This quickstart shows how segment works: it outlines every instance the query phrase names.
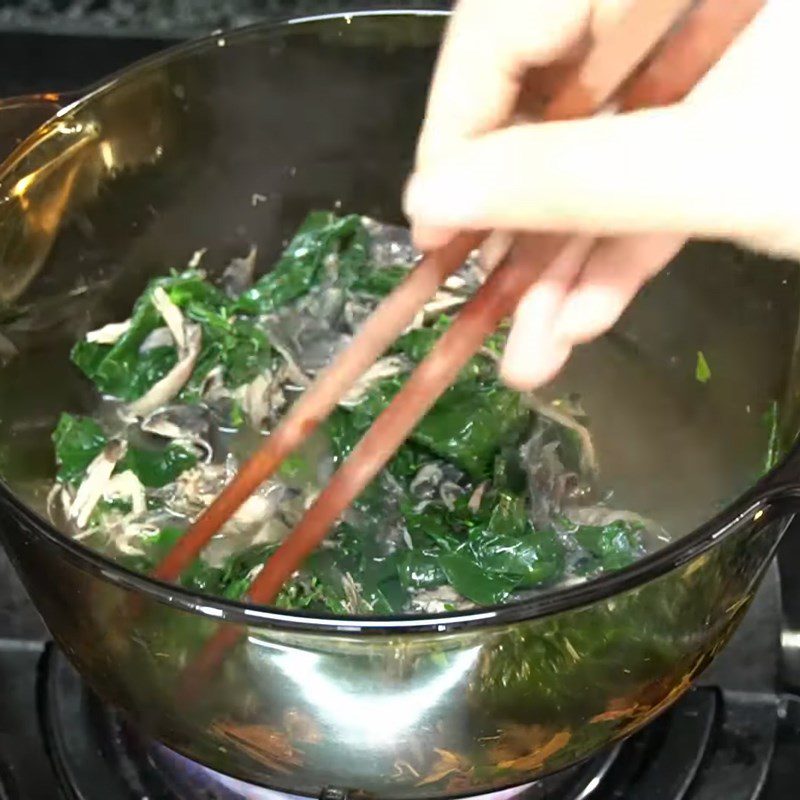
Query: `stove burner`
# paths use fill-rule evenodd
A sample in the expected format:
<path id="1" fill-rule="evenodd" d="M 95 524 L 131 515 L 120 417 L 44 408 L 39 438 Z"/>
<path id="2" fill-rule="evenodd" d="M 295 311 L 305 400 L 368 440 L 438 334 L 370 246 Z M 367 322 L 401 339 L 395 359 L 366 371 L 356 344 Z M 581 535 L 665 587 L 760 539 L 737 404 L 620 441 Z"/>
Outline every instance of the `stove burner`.
<path id="1" fill-rule="evenodd" d="M 77 675 L 60 652 L 51 647 L 45 655 L 41 678 L 40 711 L 50 754 L 60 781 L 69 788 L 71 800 L 110 800 L 117 797 L 145 797 L 150 800 L 302 800 L 302 798 L 271 789 L 250 785 L 214 771 L 138 734 L 88 692 Z M 476 797 L 472 800 L 589 800 L 615 765 L 619 747 L 580 765 L 526 786 L 507 789 Z M 332 788 L 322 793 L 321 800 L 348 800 L 347 791 Z"/>
<path id="2" fill-rule="evenodd" d="M 220 800 L 305 800 L 301 797 L 250 785 L 216 772 L 170 750 L 162 745 L 152 744 L 150 751 L 150 759 L 164 775 L 170 776 L 172 785 L 177 789 L 179 797 L 206 797 L 209 787 L 213 787 L 214 797 Z M 565 800 L 583 800 L 589 796 L 610 768 L 617 754 L 616 748 L 607 755 L 594 760 L 583 766 L 544 779 L 536 783 L 473 797 L 468 800 L 543 800 L 557 795 Z M 320 800 L 346 800 L 347 793 L 337 789 L 330 789 L 323 793 Z"/>
<path id="3" fill-rule="evenodd" d="M 690 691 L 676 707 L 610 753 L 526 787 L 505 790 L 471 800 L 720 800 L 765 800 L 775 797 L 768 783 L 777 748 L 782 755 L 777 764 L 796 764 L 800 754 L 800 698 L 753 692 L 735 692 L 707 688 Z M 39 663 L 38 709 L 44 738 L 62 796 L 70 800 L 113 800 L 129 798 L 152 800 L 303 800 L 278 791 L 248 785 L 215 772 L 137 734 L 89 693 L 63 656 L 50 645 Z M 322 793 L 320 800 L 349 800 L 348 792 L 331 788 Z M 795 796 L 796 785 L 787 777 L 792 792 L 778 797 Z M 781 779 L 780 768 L 772 777 L 772 784 Z"/>
<path id="4" fill-rule="evenodd" d="M 247 784 L 212 770 L 158 744 L 153 744 L 151 750 L 151 760 L 173 786 L 179 791 L 185 790 L 177 796 L 184 797 L 205 797 L 211 789 L 216 800 L 305 800 L 301 797 Z"/>

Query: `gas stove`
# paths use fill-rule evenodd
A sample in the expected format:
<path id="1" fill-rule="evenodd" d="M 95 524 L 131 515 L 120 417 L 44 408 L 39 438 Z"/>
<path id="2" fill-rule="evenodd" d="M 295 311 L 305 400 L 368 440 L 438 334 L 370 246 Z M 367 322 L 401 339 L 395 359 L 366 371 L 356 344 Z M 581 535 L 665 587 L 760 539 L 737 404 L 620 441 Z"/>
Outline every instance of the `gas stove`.
<path id="1" fill-rule="evenodd" d="M 795 797 L 800 761 L 800 697 L 780 689 L 778 633 L 781 623 L 778 570 L 774 566 L 734 641 L 697 686 L 671 710 L 633 738 L 583 764 L 532 785 L 485 796 L 481 800 L 788 800 Z M 118 800 L 300 800 L 265 788 L 246 785 L 191 761 L 146 738 L 91 693 L 45 634 L 33 631 L 23 638 L 0 638 L 0 783 L 2 800 Z M 24 610 L 18 585 L 4 579 L 0 602 Z M 321 796 L 327 800 L 348 800 L 349 794 L 333 787 Z"/>
<path id="2" fill-rule="evenodd" d="M 800 564 L 800 526 L 788 533 L 777 564 L 772 566 L 736 638 L 699 682 L 674 708 L 632 739 L 584 764 L 526 787 L 486 796 L 486 800 L 783 800 L 796 797 L 800 776 L 800 582 L 791 579 L 792 564 Z M 291 800 L 287 795 L 241 783 L 188 760 L 147 739 L 91 694 L 50 639 L 1 552 L 0 555 L 0 800 Z M 76 90 L 169 43 L 166 39 L 40 34 L 0 31 L 0 97 L 32 92 Z M 332 787 L 323 797 L 345 800 L 349 793 Z"/>

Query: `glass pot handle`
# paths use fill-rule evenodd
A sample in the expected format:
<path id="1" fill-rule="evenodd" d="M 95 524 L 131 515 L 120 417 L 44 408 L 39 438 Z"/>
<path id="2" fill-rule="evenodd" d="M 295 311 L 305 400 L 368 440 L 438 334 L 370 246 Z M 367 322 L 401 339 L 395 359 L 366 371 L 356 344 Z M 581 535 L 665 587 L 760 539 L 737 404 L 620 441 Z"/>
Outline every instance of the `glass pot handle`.
<path id="1" fill-rule="evenodd" d="M 50 93 L 31 95 L 0 100 L 0 163 L 31 133 L 73 99 L 72 96 Z"/>

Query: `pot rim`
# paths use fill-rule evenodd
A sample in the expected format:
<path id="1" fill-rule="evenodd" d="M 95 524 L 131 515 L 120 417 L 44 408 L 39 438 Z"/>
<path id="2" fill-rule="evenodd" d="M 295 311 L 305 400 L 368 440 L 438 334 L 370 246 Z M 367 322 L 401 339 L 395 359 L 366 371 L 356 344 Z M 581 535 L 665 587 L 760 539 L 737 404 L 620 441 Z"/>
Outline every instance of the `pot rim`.
<path id="1" fill-rule="evenodd" d="M 800 485 L 790 477 L 800 472 L 800 442 L 794 445 L 783 463 L 770 470 L 752 487 L 715 516 L 675 542 L 621 570 L 569 587 L 547 589 L 530 598 L 507 604 L 465 611 L 423 615 L 351 617 L 273 609 L 203 594 L 135 572 L 63 535 L 46 519 L 19 499 L 5 482 L 0 479 L 0 505 L 60 549 L 70 562 L 128 591 L 144 594 L 163 604 L 219 621 L 250 626 L 309 632 L 333 632 L 349 635 L 397 635 L 429 632 L 442 633 L 497 626 L 543 617 L 583 607 L 639 587 L 694 560 L 748 522 L 759 520 L 789 497 L 800 496 Z M 247 26 L 230 33 L 216 33 L 162 50 L 100 81 L 74 101 L 60 109 L 55 118 L 62 117 L 86 105 L 140 73 L 191 53 L 220 45 L 221 40 L 233 42 L 296 25 L 371 16 L 447 17 L 450 13 L 440 8 L 416 9 L 387 8 L 366 10 L 355 8 L 351 11 L 292 17 Z M 27 147 L 29 136 L 1 166 L 0 179 Z"/>

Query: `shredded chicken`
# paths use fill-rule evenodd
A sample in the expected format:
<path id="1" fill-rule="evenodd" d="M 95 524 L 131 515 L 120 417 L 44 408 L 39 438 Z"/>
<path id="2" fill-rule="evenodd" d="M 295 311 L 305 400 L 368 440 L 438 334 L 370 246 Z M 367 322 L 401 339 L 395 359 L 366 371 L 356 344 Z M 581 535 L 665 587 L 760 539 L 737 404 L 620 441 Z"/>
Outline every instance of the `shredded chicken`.
<path id="1" fill-rule="evenodd" d="M 480 508 L 484 495 L 489 485 L 489 481 L 484 481 L 474 490 L 468 502 L 469 509 L 473 512 L 477 512 Z"/>
<path id="2" fill-rule="evenodd" d="M 125 470 L 124 472 L 114 475 L 108 482 L 103 493 L 103 499 L 110 500 L 121 498 L 129 500 L 131 503 L 133 516 L 142 514 L 147 510 L 145 487 L 133 471 Z"/>
<path id="3" fill-rule="evenodd" d="M 202 346 L 202 331 L 199 325 L 186 323 L 181 311 L 170 299 L 167 294 L 160 286 L 153 291 L 153 302 L 164 320 L 175 342 L 178 352 L 178 362 L 167 375 L 151 387 L 144 396 L 128 405 L 127 413 L 135 417 L 142 417 L 166 404 L 180 392 L 191 376 Z"/>
<path id="4" fill-rule="evenodd" d="M 230 263 L 223 272 L 221 283 L 228 294 L 233 297 L 237 297 L 252 284 L 255 270 L 257 254 L 257 245 L 252 245 L 248 253 L 245 257 L 232 259 Z"/>
<path id="5" fill-rule="evenodd" d="M 199 249 L 194 252 L 187 263 L 188 269 L 197 269 L 199 266 L 202 260 L 208 251 L 208 248 L 204 248 Z"/>
<path id="6" fill-rule="evenodd" d="M 228 476 L 226 466 L 221 464 L 197 465 L 183 472 L 169 488 L 156 493 L 156 496 L 164 501 L 165 506 L 170 513 L 178 517 L 192 518 L 207 507 L 224 487 L 228 480 Z"/>
<path id="7" fill-rule="evenodd" d="M 114 545 L 118 551 L 124 555 L 131 556 L 138 556 L 146 554 L 143 545 L 151 538 L 159 534 L 159 527 L 148 523 L 139 523 L 126 519 L 121 523 L 122 531 L 114 537 Z"/>
<path id="8" fill-rule="evenodd" d="M 126 333 L 130 330 L 132 322 L 130 319 L 119 323 L 110 323 L 98 329 L 88 332 L 85 337 L 87 342 L 105 345 L 113 345 Z"/>
<path id="9" fill-rule="evenodd" d="M 442 501 L 448 509 L 452 511 L 455 507 L 456 502 L 463 492 L 463 490 L 455 482 L 449 481 L 443 481 L 439 488 L 439 494 Z"/>
<path id="10" fill-rule="evenodd" d="M 351 574 L 348 572 L 342 576 L 342 586 L 345 596 L 345 607 L 348 614 L 356 615 L 372 609 L 369 604 L 362 596 L 362 587 L 353 578 Z"/>
<path id="11" fill-rule="evenodd" d="M 425 318 L 429 319 L 438 316 L 446 311 L 450 311 L 465 304 L 468 298 L 465 294 L 457 294 L 443 290 L 439 290 L 431 301 L 425 304 L 423 308 Z"/>
<path id="12" fill-rule="evenodd" d="M 311 378 L 300 368 L 289 349 L 282 344 L 277 338 L 270 337 L 270 343 L 286 362 L 286 373 L 288 378 L 295 384 L 296 388 L 305 389 L 311 386 Z"/>
<path id="13" fill-rule="evenodd" d="M 351 387 L 340 401 L 340 405 L 347 407 L 355 406 L 362 401 L 374 384 L 384 379 L 398 375 L 408 371 L 409 363 L 405 358 L 398 356 L 389 356 L 378 361 L 369 368 Z"/>
<path id="14" fill-rule="evenodd" d="M 213 458 L 213 447 L 209 441 L 210 431 L 210 424 L 207 410 L 199 406 L 186 406 L 178 405 L 157 409 L 142 420 L 140 427 L 142 431 L 159 437 L 171 440 L 184 446 L 188 449 L 196 451 L 200 459 L 208 463 Z"/>
<path id="15" fill-rule="evenodd" d="M 274 375 L 268 370 L 258 376 L 251 382 L 240 387 L 236 391 L 234 395 L 239 401 L 251 427 L 256 430 L 260 430 L 265 420 L 274 418 L 285 406 L 286 398 L 281 386 L 284 369 Z"/>
<path id="16" fill-rule="evenodd" d="M 427 498 L 433 496 L 436 490 L 443 479 L 443 471 L 440 465 L 436 463 L 432 463 L 424 466 L 420 469 L 410 483 L 409 490 L 414 497 Z"/>
<path id="17" fill-rule="evenodd" d="M 85 528 L 94 509 L 106 491 L 116 464 L 124 457 L 127 450 L 127 444 L 120 440 L 113 440 L 107 444 L 101 452 L 90 464 L 69 511 L 69 518 L 80 528 Z"/>
<path id="18" fill-rule="evenodd" d="M 446 585 L 435 589 L 418 591 L 414 594 L 411 604 L 411 611 L 419 613 L 440 613 L 450 610 L 462 610 L 472 608 L 474 604 L 460 596 L 453 587 Z"/>
<path id="19" fill-rule="evenodd" d="M 59 525 L 69 520 L 69 513 L 74 499 L 69 487 L 57 481 L 52 487 L 47 496 L 46 505 L 48 516 L 54 524 Z"/>
<path id="20" fill-rule="evenodd" d="M 145 353 L 156 348 L 174 346 L 175 342 L 168 327 L 164 326 L 155 329 L 149 333 L 139 347 L 139 353 Z"/>
<path id="21" fill-rule="evenodd" d="M 550 403 L 543 402 L 532 393 L 525 396 L 528 405 L 539 415 L 557 424 L 573 431 L 578 435 L 581 443 L 581 468 L 587 472 L 596 475 L 600 469 L 593 441 L 589 430 L 575 419 L 572 415 Z"/>
<path id="22" fill-rule="evenodd" d="M 184 341 L 184 346 L 178 349 L 179 361 L 167 375 L 151 387 L 144 396 L 130 404 L 127 409 L 129 413 L 135 417 L 141 417 L 164 405 L 176 397 L 191 377 L 195 364 L 201 350 L 202 334 L 200 326 L 196 325 L 187 325 Z"/>
<path id="23" fill-rule="evenodd" d="M 200 394 L 205 400 L 210 402 L 217 399 L 230 396 L 230 391 L 224 386 L 224 369 L 222 365 L 218 365 L 210 370 L 203 380 L 200 390 Z"/>
<path id="24" fill-rule="evenodd" d="M 174 340 L 178 349 L 181 350 L 186 347 L 186 327 L 183 315 L 181 311 L 178 307 L 170 298 L 164 289 L 160 286 L 153 289 L 152 300 L 153 304 L 156 308 L 164 321 Z"/>

